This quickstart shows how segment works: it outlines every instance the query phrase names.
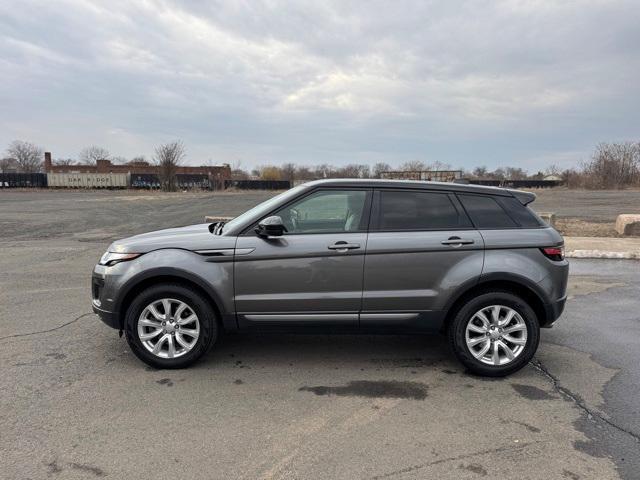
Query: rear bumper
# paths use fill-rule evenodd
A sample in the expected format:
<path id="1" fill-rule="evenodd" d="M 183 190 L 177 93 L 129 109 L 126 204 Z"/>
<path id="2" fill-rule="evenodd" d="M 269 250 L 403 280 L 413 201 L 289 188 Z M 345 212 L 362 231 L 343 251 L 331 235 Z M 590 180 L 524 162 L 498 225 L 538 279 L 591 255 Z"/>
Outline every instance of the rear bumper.
<path id="1" fill-rule="evenodd" d="M 544 305 L 546 316 L 546 322 L 540 326 L 543 328 L 551 328 L 555 322 L 559 319 L 564 309 L 566 302 L 567 297 L 565 295 L 564 297 L 554 302 Z"/>

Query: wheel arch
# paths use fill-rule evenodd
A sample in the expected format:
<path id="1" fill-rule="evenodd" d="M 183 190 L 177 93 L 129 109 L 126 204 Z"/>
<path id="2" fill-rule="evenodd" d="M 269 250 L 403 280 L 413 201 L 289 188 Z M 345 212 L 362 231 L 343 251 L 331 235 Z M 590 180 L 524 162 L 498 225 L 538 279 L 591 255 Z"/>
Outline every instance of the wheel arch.
<path id="1" fill-rule="evenodd" d="M 226 329 L 233 329 L 236 327 L 235 320 L 235 314 L 231 320 L 221 310 L 220 306 L 222 303 L 208 283 L 197 276 L 179 269 L 169 268 L 161 268 L 148 271 L 143 274 L 138 275 L 127 282 L 121 289 L 120 295 L 116 301 L 116 306 L 115 310 L 118 314 L 120 328 L 123 329 L 127 310 L 134 299 L 139 293 L 148 288 L 155 285 L 168 284 L 178 284 L 198 292 L 201 295 L 209 302 L 215 314 L 220 326 Z"/>
<path id="2" fill-rule="evenodd" d="M 446 314 L 442 326 L 442 331 L 445 332 L 458 311 L 468 300 L 485 292 L 497 290 L 509 292 L 519 296 L 529 304 L 534 311 L 541 327 L 548 323 L 548 311 L 545 306 L 548 304 L 547 297 L 543 290 L 535 283 L 521 276 L 510 274 L 491 274 L 482 277 L 477 283 L 463 287 L 450 301 L 445 310 Z"/>

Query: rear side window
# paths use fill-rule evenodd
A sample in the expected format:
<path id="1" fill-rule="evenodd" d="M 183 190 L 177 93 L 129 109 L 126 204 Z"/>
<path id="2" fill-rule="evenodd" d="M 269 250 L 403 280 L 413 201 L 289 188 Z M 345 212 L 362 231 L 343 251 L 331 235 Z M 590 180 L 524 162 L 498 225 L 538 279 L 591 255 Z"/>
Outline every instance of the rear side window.
<path id="1" fill-rule="evenodd" d="M 489 196 L 477 195 L 467 195 L 459 194 L 458 197 L 477 228 L 513 228 L 518 226 L 507 214 L 503 208 L 499 205 L 495 199 Z"/>
<path id="2" fill-rule="evenodd" d="M 498 200 L 503 207 L 514 220 L 524 228 L 537 228 L 545 225 L 527 206 L 523 205 L 520 201 L 513 197 L 500 197 Z"/>
<path id="3" fill-rule="evenodd" d="M 382 191 L 380 195 L 377 230 L 430 230 L 466 228 L 472 226 L 464 213 L 458 210 L 447 194 L 413 191 Z"/>

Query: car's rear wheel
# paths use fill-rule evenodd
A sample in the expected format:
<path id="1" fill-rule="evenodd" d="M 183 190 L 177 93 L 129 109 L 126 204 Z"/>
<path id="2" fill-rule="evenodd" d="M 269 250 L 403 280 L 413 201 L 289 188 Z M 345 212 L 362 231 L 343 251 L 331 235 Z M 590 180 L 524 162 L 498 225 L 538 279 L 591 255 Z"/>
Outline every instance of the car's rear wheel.
<path id="1" fill-rule="evenodd" d="M 504 376 L 519 370 L 530 361 L 537 349 L 539 341 L 539 324 L 534 311 L 522 298 L 509 292 L 496 291 L 484 293 L 470 300 L 458 310 L 451 324 L 448 332 L 450 344 L 457 358 L 473 373 L 485 376 Z"/>
<path id="2" fill-rule="evenodd" d="M 208 351 L 217 338 L 217 324 L 215 315 L 208 301 L 199 294 L 181 285 L 176 284 L 154 285 L 141 292 L 133 301 L 127 311 L 126 322 L 126 338 L 134 354 L 146 363 L 157 368 L 183 368 L 192 364 Z"/>

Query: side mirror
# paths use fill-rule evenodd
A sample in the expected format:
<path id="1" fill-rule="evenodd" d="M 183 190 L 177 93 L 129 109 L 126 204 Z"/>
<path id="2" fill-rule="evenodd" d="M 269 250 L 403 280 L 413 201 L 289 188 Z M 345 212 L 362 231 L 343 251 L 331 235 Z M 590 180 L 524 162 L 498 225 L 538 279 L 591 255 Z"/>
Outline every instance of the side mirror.
<path id="1" fill-rule="evenodd" d="M 271 216 L 264 219 L 260 222 L 255 230 L 256 234 L 261 237 L 265 238 L 282 236 L 284 232 L 287 232 L 287 230 L 283 223 L 281 216 Z"/>

